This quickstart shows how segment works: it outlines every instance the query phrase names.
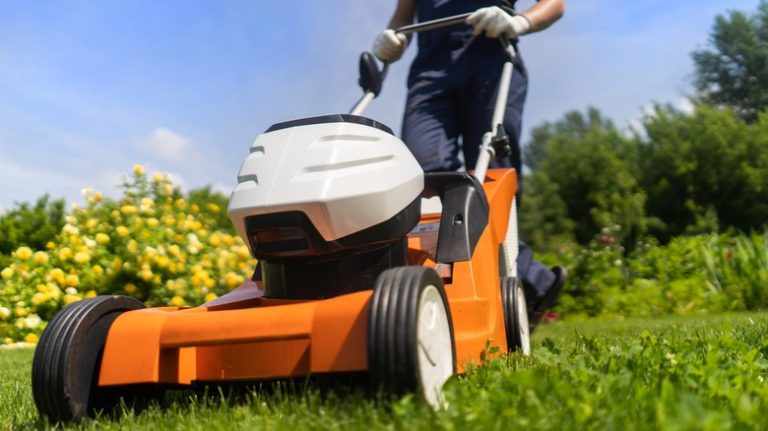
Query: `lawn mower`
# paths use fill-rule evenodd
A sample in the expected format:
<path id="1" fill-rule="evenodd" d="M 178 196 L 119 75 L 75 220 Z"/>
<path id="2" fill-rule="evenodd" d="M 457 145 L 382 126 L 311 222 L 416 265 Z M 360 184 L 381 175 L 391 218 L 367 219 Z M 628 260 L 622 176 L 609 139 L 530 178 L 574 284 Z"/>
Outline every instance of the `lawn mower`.
<path id="1" fill-rule="evenodd" d="M 360 115 L 380 91 L 387 65 L 381 71 L 371 53 L 361 54 L 359 82 L 365 93 L 349 113 L 305 118 L 273 125 L 255 139 L 240 170 L 227 212 L 258 263 L 255 278 L 227 294 L 200 306 L 147 308 L 137 299 L 121 296 L 100 296 L 71 304 L 56 315 L 42 334 L 33 360 L 32 387 L 37 410 L 52 422 L 80 420 L 112 406 L 122 396 L 167 388 L 298 378 L 337 373 L 366 373 L 373 390 L 392 394 L 419 393 L 433 408 L 445 407 L 442 385 L 454 374 L 463 372 L 469 363 L 480 363 L 490 344 L 504 351 L 531 352 L 524 293 L 516 274 L 517 234 L 515 199 L 517 180 L 515 169 L 488 169 L 489 160 L 510 150 L 501 122 L 512 73 L 513 45 L 502 42 L 510 57 L 503 67 L 492 124 L 483 139 L 480 158 L 473 172 L 424 173 L 403 142 L 385 125 Z M 400 28 L 396 31 L 406 34 L 464 22 L 467 14 Z"/>

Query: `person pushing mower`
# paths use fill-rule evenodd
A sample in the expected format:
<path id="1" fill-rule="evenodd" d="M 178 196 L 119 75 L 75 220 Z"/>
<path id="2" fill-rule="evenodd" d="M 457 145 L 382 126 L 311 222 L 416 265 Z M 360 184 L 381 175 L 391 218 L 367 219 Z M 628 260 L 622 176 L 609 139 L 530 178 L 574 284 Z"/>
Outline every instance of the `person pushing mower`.
<path id="1" fill-rule="evenodd" d="M 429 21 L 474 11 L 465 21 L 471 26 L 452 26 L 421 33 L 418 40 L 418 52 L 411 66 L 408 81 L 408 93 L 403 121 L 402 138 L 425 172 L 455 171 L 463 166 L 475 166 L 484 134 L 493 114 L 493 107 L 503 63 L 507 60 L 504 50 L 499 49 L 498 37 L 509 39 L 516 48 L 518 36 L 546 29 L 563 15 L 564 0 L 540 0 L 532 7 L 521 14 L 514 12 L 515 0 L 397 0 L 396 9 L 387 26 L 375 39 L 373 53 L 381 62 L 392 63 L 401 57 L 409 42 L 409 37 L 393 30 L 413 23 L 414 19 Z M 533 259 L 532 250 L 521 241 L 517 260 L 529 307 L 529 321 L 532 327 L 540 321 L 545 311 L 553 305 L 567 278 L 567 270 L 560 266 L 550 269 Z M 522 196 L 522 169 L 520 145 L 522 111 L 527 91 L 527 71 L 519 54 L 514 61 L 514 71 L 502 124 L 510 140 L 511 152 L 510 157 L 494 160 L 489 167 L 515 167 L 518 177 L 518 203 Z"/>

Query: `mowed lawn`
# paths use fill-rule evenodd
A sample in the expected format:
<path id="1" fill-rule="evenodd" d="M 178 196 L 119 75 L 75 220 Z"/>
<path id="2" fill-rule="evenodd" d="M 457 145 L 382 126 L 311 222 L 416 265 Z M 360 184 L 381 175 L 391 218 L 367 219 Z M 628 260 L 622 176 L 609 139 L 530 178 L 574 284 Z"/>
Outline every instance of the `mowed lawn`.
<path id="1" fill-rule="evenodd" d="M 458 430 L 605 429 L 768 429 L 768 313 L 754 313 L 605 322 L 563 322 L 542 326 L 535 334 L 534 356 L 525 358 L 515 355 L 494 359 L 447 384 L 448 409 L 435 413 L 414 397 L 391 400 L 368 395 L 364 386 L 312 381 L 265 385 L 238 392 L 212 389 L 207 393 L 174 391 L 167 394 L 162 405 L 154 404 L 140 414 L 127 409 L 110 418 L 102 418 L 80 425 L 85 428 L 110 429 L 292 429 L 453 429 Z M 31 349 L 0 350 L 0 428 L 44 428 L 48 425 L 38 418 L 30 390 Z"/>

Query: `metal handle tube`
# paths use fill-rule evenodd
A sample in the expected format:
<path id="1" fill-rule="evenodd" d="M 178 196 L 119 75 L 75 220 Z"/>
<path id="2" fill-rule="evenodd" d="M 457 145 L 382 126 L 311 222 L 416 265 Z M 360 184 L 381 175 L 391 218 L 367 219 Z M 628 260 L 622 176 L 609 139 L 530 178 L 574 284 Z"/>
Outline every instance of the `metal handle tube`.
<path id="1" fill-rule="evenodd" d="M 472 13 L 467 13 L 438 19 L 409 25 L 395 29 L 396 34 L 397 33 L 408 35 L 413 33 L 430 30 L 452 25 L 463 23 Z"/>
<path id="2" fill-rule="evenodd" d="M 493 134 L 496 129 L 497 125 L 502 124 L 507 101 L 512 76 L 513 68 L 511 61 L 506 61 L 503 67 L 493 114 L 490 131 L 485 133 L 483 137 L 478 159 L 474 171 L 474 175 L 481 184 L 484 180 L 489 164 L 495 155 L 495 151 L 491 145 Z"/>
<path id="3" fill-rule="evenodd" d="M 374 93 L 369 91 L 365 93 L 351 109 L 349 113 L 352 115 L 362 115 L 367 108 L 371 101 L 376 97 Z"/>
<path id="4" fill-rule="evenodd" d="M 497 126 L 503 123 L 504 115 L 508 97 L 509 88 L 510 88 L 513 66 L 511 62 L 507 61 L 503 66 L 502 73 L 499 84 L 499 89 L 496 100 L 491 125 L 491 131 L 495 131 Z"/>

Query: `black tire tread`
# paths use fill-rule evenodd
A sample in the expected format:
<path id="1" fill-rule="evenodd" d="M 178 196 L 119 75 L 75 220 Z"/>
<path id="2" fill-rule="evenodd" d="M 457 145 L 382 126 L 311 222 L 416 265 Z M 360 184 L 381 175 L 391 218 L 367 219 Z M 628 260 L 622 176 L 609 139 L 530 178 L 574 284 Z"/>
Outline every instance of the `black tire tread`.
<path id="1" fill-rule="evenodd" d="M 419 383 L 418 366 L 418 352 L 416 327 L 418 315 L 418 300 L 423 289 L 430 284 L 436 286 L 444 302 L 453 341 L 453 324 L 442 282 L 434 270 L 420 266 L 407 266 L 388 269 L 377 278 L 371 301 L 369 315 L 368 350 L 369 373 L 372 389 L 398 395 L 416 391 Z M 454 344 L 453 368 L 456 369 L 455 348 Z"/>
<path id="2" fill-rule="evenodd" d="M 522 350 L 522 341 L 520 337 L 520 323 L 517 316 L 517 303 L 518 299 L 517 288 L 520 283 L 519 279 L 515 277 L 506 277 L 502 279 L 502 300 L 504 319 L 508 352 L 517 352 Z"/>
<path id="3" fill-rule="evenodd" d="M 54 423 L 85 419 L 94 404 L 89 389 L 97 376 L 101 353 L 109 326 L 122 312 L 141 308 L 145 306 L 137 299 L 121 296 L 99 296 L 70 304 L 55 315 L 42 334 L 33 358 L 32 375 L 32 387 L 34 400 L 40 413 Z M 85 394 L 73 385 L 86 379 Z M 91 367 L 91 375 L 77 375 L 83 367 Z M 92 363 L 75 363 L 79 359 Z"/>

